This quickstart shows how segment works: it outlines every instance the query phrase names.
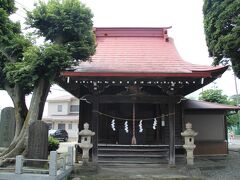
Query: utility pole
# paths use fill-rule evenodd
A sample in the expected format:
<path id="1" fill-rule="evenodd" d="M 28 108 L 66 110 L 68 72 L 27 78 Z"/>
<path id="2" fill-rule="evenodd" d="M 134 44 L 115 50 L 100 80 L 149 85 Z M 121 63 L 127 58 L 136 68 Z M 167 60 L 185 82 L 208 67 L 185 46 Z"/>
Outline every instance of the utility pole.
<path id="1" fill-rule="evenodd" d="M 228 69 L 233 71 L 233 72 L 235 86 L 236 96 L 236 102 L 238 107 L 239 105 L 239 96 L 237 82 L 237 78 L 235 72 L 233 70 L 232 65 L 230 58 L 225 58 L 220 62 L 223 66 L 230 65 L 228 66 L 232 68 Z M 239 113 L 237 113 L 238 124 L 237 129 L 238 133 L 240 130 L 240 122 Z"/>
<path id="2" fill-rule="evenodd" d="M 236 73 L 233 74 L 234 76 L 235 87 L 236 93 L 236 101 L 238 107 L 239 105 L 239 96 L 237 84 L 237 78 L 235 74 Z M 240 129 L 240 120 L 239 115 L 237 112 L 238 124 L 238 133 Z"/>
<path id="3" fill-rule="evenodd" d="M 238 95 L 240 95 L 238 93 L 237 80 L 235 73 L 234 72 L 234 77 L 235 87 L 237 98 L 236 99 L 237 107 L 239 104 L 239 100 L 238 97 L 239 99 Z"/>

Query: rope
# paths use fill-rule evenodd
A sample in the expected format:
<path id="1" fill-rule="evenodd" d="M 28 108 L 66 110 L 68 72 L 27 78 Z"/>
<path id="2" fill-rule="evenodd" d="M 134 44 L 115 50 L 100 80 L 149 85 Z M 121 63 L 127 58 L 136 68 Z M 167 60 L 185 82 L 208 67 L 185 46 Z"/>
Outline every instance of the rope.
<path id="1" fill-rule="evenodd" d="M 133 119 L 125 118 L 120 117 L 112 116 L 108 114 L 103 113 L 99 111 L 94 111 L 96 110 L 92 111 L 92 112 L 97 113 L 100 115 L 107 116 L 105 117 L 110 117 L 112 119 L 116 119 L 126 121 L 134 120 Z M 174 113 L 168 113 L 170 114 L 165 114 L 160 116 L 148 118 L 139 119 L 135 119 L 135 121 L 148 120 L 153 120 L 154 118 L 159 119 L 161 118 L 171 116 L 176 114 Z"/>
<path id="2" fill-rule="evenodd" d="M 132 133 L 133 131 L 132 136 L 132 144 L 136 144 L 135 130 L 135 103 L 133 103 L 133 122 L 132 120 L 133 126 L 133 130 Z"/>

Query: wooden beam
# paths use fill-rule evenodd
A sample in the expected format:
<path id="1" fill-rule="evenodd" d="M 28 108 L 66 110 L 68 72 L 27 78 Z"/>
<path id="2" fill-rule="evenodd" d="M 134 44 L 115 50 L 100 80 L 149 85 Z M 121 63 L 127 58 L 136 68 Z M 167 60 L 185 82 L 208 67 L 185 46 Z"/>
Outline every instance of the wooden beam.
<path id="1" fill-rule="evenodd" d="M 108 104 L 115 103 L 130 103 L 134 102 L 139 103 L 143 103 L 160 104 L 168 104 L 168 100 L 169 98 L 168 96 L 164 96 L 144 95 L 135 96 L 131 95 L 102 95 L 100 96 L 99 97 L 99 103 L 104 103 Z M 85 96 L 86 99 L 91 102 L 93 102 L 96 100 L 92 97 L 94 96 L 88 95 L 90 96 Z M 179 102 L 180 96 L 175 96 L 177 97 L 173 99 L 177 102 L 173 102 L 173 103 L 177 103 L 178 100 Z"/>
<path id="2" fill-rule="evenodd" d="M 168 113 L 173 115 L 169 115 L 169 131 L 170 135 L 169 144 L 170 151 L 169 152 L 169 164 L 171 165 L 175 165 L 175 113 L 174 115 L 175 111 L 175 102 L 174 97 L 170 97 L 169 99 L 168 106 Z"/>
<path id="3" fill-rule="evenodd" d="M 93 97 L 94 101 L 92 103 L 92 116 L 91 123 L 92 131 L 95 132 L 95 136 L 93 136 L 93 140 L 92 157 L 92 161 L 97 164 L 98 162 L 98 131 L 99 121 L 99 117 L 98 113 L 95 112 L 98 111 L 99 111 L 99 99 L 98 95 L 96 95 Z"/>

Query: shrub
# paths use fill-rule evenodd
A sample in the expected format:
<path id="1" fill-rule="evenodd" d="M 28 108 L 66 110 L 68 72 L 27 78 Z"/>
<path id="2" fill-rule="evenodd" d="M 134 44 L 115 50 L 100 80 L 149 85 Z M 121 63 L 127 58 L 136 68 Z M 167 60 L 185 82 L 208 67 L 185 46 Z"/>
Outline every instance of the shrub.
<path id="1" fill-rule="evenodd" d="M 51 151 L 56 151 L 59 147 L 59 141 L 55 138 L 51 136 L 49 136 L 48 141 L 48 149 L 49 153 Z"/>

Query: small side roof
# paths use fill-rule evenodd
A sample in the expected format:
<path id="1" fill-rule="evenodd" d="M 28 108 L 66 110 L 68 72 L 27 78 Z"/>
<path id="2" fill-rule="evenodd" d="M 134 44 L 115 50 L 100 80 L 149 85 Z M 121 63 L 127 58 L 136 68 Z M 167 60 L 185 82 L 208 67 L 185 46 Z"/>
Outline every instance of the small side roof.
<path id="1" fill-rule="evenodd" d="M 240 107 L 236 106 L 222 104 L 209 102 L 197 100 L 190 100 L 188 99 L 184 101 L 183 104 L 184 109 L 191 110 L 209 109 L 216 110 L 240 110 Z"/>
<path id="2" fill-rule="evenodd" d="M 74 121 L 78 121 L 79 119 L 79 114 L 77 113 L 73 114 L 67 115 L 59 115 L 45 116 L 44 115 L 43 120 L 47 120 L 62 121 L 67 121 L 69 122 Z"/>
<path id="3" fill-rule="evenodd" d="M 76 97 L 69 95 L 63 95 L 65 96 L 60 96 L 52 98 L 47 99 L 47 102 L 60 102 L 65 101 L 69 102 L 75 99 L 78 99 Z"/>

